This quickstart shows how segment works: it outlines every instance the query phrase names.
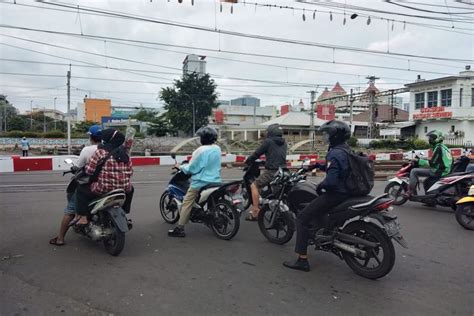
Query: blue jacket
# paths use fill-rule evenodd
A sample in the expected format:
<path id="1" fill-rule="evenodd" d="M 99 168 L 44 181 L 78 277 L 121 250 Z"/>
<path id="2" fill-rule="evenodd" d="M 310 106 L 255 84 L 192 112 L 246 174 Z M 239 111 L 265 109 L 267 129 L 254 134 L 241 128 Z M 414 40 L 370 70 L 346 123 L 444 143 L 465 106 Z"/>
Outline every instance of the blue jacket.
<path id="1" fill-rule="evenodd" d="M 221 169 L 221 150 L 219 146 L 215 145 L 203 145 L 194 151 L 190 163 L 182 166 L 180 169 L 186 174 L 191 174 L 191 188 L 195 189 L 199 189 L 209 184 L 217 183 L 221 183 L 221 177 L 220 173 Z"/>
<path id="2" fill-rule="evenodd" d="M 326 157 L 326 165 L 322 169 L 326 171 L 326 176 L 322 182 L 321 182 L 320 186 L 325 189 L 327 193 L 332 193 L 347 194 L 349 193 L 346 187 L 345 182 L 348 176 L 350 171 L 349 166 L 348 154 L 343 150 L 345 149 L 350 151 L 351 150 L 349 146 L 345 144 L 341 144 L 330 148 Z"/>

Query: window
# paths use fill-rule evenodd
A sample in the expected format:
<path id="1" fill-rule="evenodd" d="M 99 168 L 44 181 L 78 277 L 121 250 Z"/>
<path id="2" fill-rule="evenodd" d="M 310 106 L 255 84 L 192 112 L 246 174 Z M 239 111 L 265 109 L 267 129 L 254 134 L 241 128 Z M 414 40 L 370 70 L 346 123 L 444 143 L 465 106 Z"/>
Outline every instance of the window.
<path id="1" fill-rule="evenodd" d="M 430 91 L 432 92 L 428 92 L 427 103 L 428 108 L 435 107 L 437 107 L 437 103 L 438 93 L 437 91 Z"/>
<path id="2" fill-rule="evenodd" d="M 454 132 L 455 130 L 455 125 L 452 125 L 451 128 L 451 132 Z"/>
<path id="3" fill-rule="evenodd" d="M 424 133 L 428 133 L 428 128 L 426 125 L 424 128 Z"/>
<path id="4" fill-rule="evenodd" d="M 452 106 L 451 105 L 452 97 L 452 89 L 448 89 L 444 90 L 441 90 L 441 106 L 448 107 Z"/>
<path id="5" fill-rule="evenodd" d="M 425 98 L 425 94 L 423 93 L 419 93 L 415 94 L 415 109 L 419 109 L 424 107 Z M 474 89 L 473 90 L 474 92 Z M 474 104 L 473 105 L 474 107 Z"/>
<path id="6" fill-rule="evenodd" d="M 460 92 L 459 93 L 460 97 L 459 102 L 459 106 L 462 107 L 463 92 L 463 88 L 460 88 Z"/>
<path id="7" fill-rule="evenodd" d="M 473 106 L 474 108 L 474 88 L 472 88 L 471 91 L 471 106 Z"/>

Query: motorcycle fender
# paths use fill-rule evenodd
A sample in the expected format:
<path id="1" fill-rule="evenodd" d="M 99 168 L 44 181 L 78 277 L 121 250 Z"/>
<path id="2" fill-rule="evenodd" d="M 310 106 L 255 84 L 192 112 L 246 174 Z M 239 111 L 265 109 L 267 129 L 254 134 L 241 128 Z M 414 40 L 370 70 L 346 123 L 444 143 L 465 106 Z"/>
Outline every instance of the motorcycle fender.
<path id="1" fill-rule="evenodd" d="M 390 182 L 388 183 L 395 182 L 399 184 L 401 185 L 406 181 L 404 181 L 401 179 L 397 177 L 395 177 L 387 181 Z"/>
<path id="2" fill-rule="evenodd" d="M 408 244 L 401 234 L 399 233 L 398 233 L 391 237 L 394 239 L 394 240 L 404 248 L 408 249 Z"/>
<path id="3" fill-rule="evenodd" d="M 107 209 L 107 210 L 112 220 L 116 225 L 121 232 L 125 233 L 129 231 L 128 226 L 127 219 L 125 213 L 122 208 L 118 207 L 111 207 Z"/>
<path id="4" fill-rule="evenodd" d="M 470 203 L 474 202 L 474 196 L 469 196 L 462 198 L 456 202 L 457 205 L 466 203 Z"/>
<path id="5" fill-rule="evenodd" d="M 392 219 L 383 216 L 383 212 L 382 214 L 373 213 L 361 219 L 364 221 L 376 225 L 384 231 L 385 231 L 385 223 L 396 219 Z M 408 248 L 408 245 L 406 241 L 403 237 L 400 232 L 397 232 L 396 234 L 390 237 L 391 238 L 396 240 L 402 247 L 407 248 Z"/>

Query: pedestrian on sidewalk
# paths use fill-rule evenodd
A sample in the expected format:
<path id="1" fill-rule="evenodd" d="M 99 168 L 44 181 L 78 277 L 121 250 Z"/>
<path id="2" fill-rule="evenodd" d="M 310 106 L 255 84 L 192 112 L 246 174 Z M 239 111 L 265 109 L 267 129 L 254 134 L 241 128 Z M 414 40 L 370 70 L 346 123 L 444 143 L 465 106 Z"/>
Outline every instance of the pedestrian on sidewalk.
<path id="1" fill-rule="evenodd" d="M 30 148 L 30 145 L 26 137 L 23 137 L 20 142 L 20 143 L 22 150 L 22 155 L 23 157 L 27 157 L 28 156 L 28 152 Z"/>

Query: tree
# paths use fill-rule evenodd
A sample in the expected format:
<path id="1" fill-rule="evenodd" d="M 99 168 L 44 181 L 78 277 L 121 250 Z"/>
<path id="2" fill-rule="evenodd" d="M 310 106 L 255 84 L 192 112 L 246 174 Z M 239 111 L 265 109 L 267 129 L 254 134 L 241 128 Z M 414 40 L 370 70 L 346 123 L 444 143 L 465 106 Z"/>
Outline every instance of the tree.
<path id="1" fill-rule="evenodd" d="M 18 115 L 10 119 L 7 123 L 8 132 L 9 131 L 24 131 L 28 129 L 29 127 L 29 119 L 22 115 Z"/>
<path id="2" fill-rule="evenodd" d="M 151 110 L 141 109 L 134 115 L 130 117 L 133 119 L 135 119 L 142 122 L 149 122 L 153 121 L 156 117 L 157 116 L 157 112 Z"/>
<path id="3" fill-rule="evenodd" d="M 74 132 L 77 133 L 84 134 L 88 132 L 90 127 L 93 125 L 96 125 L 96 123 L 92 121 L 84 121 L 76 124 L 74 128 Z"/>
<path id="4" fill-rule="evenodd" d="M 160 93 L 160 97 L 165 103 L 166 115 L 172 127 L 176 130 L 180 130 L 185 132 L 191 134 L 193 130 L 193 102 L 195 109 L 195 124 L 197 129 L 208 124 L 208 117 L 212 114 L 212 109 L 218 106 L 217 100 L 216 85 L 208 74 L 198 75 L 197 73 L 185 74 L 181 80 L 176 80 L 173 87 L 163 88 Z"/>
<path id="5" fill-rule="evenodd" d="M 165 136 L 169 134 L 175 134 L 175 132 L 172 127 L 168 120 L 166 113 L 155 117 L 150 123 L 149 121 L 149 126 L 146 132 L 150 135 L 161 136 Z"/>
<path id="6" fill-rule="evenodd" d="M 6 95 L 4 95 L 0 94 L 0 132 L 5 130 L 5 118 L 6 116 L 7 130 L 11 130 L 8 125 L 12 118 L 16 117 L 18 114 L 18 110 L 11 104 L 9 102 Z"/>

